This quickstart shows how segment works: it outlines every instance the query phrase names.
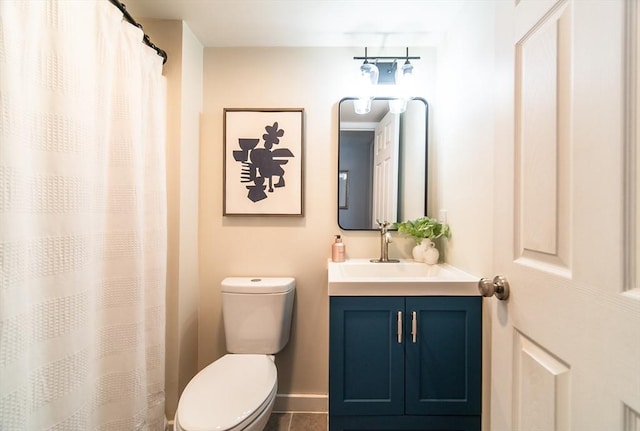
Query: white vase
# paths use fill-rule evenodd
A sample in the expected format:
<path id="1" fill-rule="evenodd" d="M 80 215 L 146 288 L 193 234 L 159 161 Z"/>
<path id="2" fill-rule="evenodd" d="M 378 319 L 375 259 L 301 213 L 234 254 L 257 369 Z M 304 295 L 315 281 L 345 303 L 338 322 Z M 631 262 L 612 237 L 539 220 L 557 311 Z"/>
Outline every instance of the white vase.
<path id="1" fill-rule="evenodd" d="M 419 262 L 424 262 L 424 252 L 426 251 L 426 247 L 424 244 L 424 240 L 420 243 L 415 245 L 412 250 L 412 254 L 414 261 Z"/>
<path id="2" fill-rule="evenodd" d="M 439 252 L 434 243 L 430 239 L 426 239 L 422 241 L 425 245 L 425 248 L 423 252 L 423 261 L 428 264 L 432 265 L 438 263 L 439 257 Z M 426 240 L 429 243 L 425 243 Z"/>

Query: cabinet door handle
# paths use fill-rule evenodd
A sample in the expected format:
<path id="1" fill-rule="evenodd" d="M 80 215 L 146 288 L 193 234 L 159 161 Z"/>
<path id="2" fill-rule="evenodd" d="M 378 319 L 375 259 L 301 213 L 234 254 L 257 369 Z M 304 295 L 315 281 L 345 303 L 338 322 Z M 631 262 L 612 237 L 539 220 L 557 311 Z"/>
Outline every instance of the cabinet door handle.
<path id="1" fill-rule="evenodd" d="M 413 343 L 417 343 L 417 315 L 416 311 L 412 311 L 412 327 L 411 331 L 412 337 L 412 341 Z"/>
<path id="2" fill-rule="evenodd" d="M 399 311 L 397 313 L 397 341 L 398 343 L 402 343 L 402 313 L 403 312 Z"/>

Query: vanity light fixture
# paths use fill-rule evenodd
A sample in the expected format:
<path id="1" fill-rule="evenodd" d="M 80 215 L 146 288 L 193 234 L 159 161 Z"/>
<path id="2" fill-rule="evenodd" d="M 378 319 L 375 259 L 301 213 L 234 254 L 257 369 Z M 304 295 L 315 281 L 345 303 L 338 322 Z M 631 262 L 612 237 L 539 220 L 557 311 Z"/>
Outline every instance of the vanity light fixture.
<path id="1" fill-rule="evenodd" d="M 399 94 L 411 94 L 410 89 L 406 88 L 410 85 L 411 78 L 413 74 L 413 66 L 409 60 L 419 60 L 421 57 L 409 56 L 409 47 L 407 47 L 405 56 L 369 56 L 366 46 L 364 57 L 358 56 L 353 57 L 354 60 L 364 60 L 360 68 L 360 79 L 362 88 L 360 98 L 355 102 L 356 109 L 356 113 L 365 114 L 370 111 L 370 102 L 376 85 L 397 85 Z M 406 109 L 407 98 L 401 95 L 394 100 L 389 100 L 389 107 L 391 112 L 396 113 L 403 113 Z M 399 60 L 405 60 L 402 66 L 398 67 Z"/>

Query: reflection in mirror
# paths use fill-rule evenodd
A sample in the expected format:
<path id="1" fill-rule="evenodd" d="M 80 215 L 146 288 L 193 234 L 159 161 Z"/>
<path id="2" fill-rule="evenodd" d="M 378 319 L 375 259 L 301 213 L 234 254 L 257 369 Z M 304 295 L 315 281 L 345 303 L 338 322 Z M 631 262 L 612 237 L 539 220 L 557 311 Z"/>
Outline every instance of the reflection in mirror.
<path id="1" fill-rule="evenodd" d="M 339 103 L 338 224 L 343 230 L 368 230 L 379 229 L 376 220 L 393 222 L 417 218 L 426 215 L 427 201 L 427 134 L 428 106 L 426 100 L 419 98 L 409 100 L 406 111 L 400 115 L 389 112 L 389 98 L 374 98 L 370 111 L 367 115 L 355 114 L 354 104 L 355 98 L 344 98 Z"/>

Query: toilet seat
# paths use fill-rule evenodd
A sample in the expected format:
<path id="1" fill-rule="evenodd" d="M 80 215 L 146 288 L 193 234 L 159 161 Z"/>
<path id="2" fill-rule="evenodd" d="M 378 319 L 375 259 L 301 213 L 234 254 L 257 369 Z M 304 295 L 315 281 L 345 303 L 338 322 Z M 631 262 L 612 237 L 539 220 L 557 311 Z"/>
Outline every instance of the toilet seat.
<path id="1" fill-rule="evenodd" d="M 186 431 L 220 431 L 241 430 L 249 424 L 272 402 L 277 390 L 277 372 L 274 362 L 266 355 L 244 354 L 227 354 L 200 371 L 189 383 L 181 395 L 176 415 L 176 422 L 180 429 Z"/>

